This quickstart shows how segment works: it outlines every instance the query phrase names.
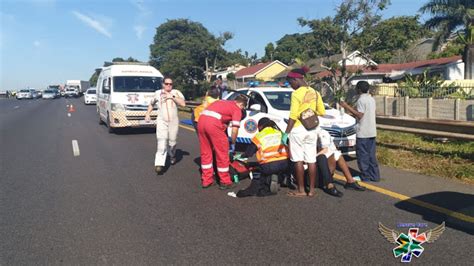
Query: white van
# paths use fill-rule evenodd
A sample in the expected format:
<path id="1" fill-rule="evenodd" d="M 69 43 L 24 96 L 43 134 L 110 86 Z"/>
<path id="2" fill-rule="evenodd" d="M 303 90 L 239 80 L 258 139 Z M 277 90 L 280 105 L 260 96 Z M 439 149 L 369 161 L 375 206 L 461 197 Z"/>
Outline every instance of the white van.
<path id="1" fill-rule="evenodd" d="M 115 64 L 103 68 L 97 80 L 97 110 L 99 117 L 99 124 L 105 123 L 108 127 L 109 133 L 113 133 L 114 128 L 133 127 L 151 127 L 156 125 L 156 109 L 151 114 L 151 121 L 144 120 L 148 105 L 155 95 L 155 91 L 161 89 L 163 76 L 157 69 L 147 64 L 141 63 L 123 63 Z"/>

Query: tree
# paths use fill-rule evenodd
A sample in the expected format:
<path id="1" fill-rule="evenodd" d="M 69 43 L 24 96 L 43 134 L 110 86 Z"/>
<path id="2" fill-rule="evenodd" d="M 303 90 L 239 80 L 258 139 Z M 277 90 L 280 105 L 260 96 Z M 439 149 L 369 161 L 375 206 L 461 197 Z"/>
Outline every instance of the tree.
<path id="1" fill-rule="evenodd" d="M 364 47 L 364 52 L 369 53 L 373 60 L 378 63 L 388 63 L 395 56 L 397 52 L 406 50 L 412 43 L 420 38 L 428 36 L 430 32 L 424 28 L 418 20 L 419 16 L 402 16 L 398 17 L 394 17 L 382 21 L 373 27 L 367 28 L 360 34 L 356 36 L 356 47 Z"/>
<path id="2" fill-rule="evenodd" d="M 274 47 L 273 43 L 268 43 L 265 48 L 265 54 L 263 58 L 262 59 L 263 62 L 269 62 L 273 61 L 273 56 L 275 51 L 275 47 Z"/>
<path id="3" fill-rule="evenodd" d="M 434 49 L 438 49 L 439 45 L 446 41 L 451 34 L 457 32 L 458 29 L 463 28 L 465 33 L 463 37 L 465 44 L 464 54 L 465 70 L 465 78 L 470 79 L 474 78 L 474 8 L 474 1 L 470 0 L 430 0 L 420 8 L 420 12 L 432 14 L 432 18 L 426 21 L 425 25 L 427 28 L 439 30 L 437 31 Z"/>
<path id="4" fill-rule="evenodd" d="M 315 39 L 319 39 L 320 45 L 318 53 L 328 56 L 340 53 L 342 56 L 342 65 L 334 63 L 321 66 L 331 72 L 331 81 L 335 94 L 340 95 L 339 91 L 345 91 L 349 79 L 358 73 L 348 71 L 346 61 L 350 51 L 357 49 L 363 53 L 374 45 L 381 36 L 373 36 L 373 39 L 363 43 L 367 47 L 362 47 L 360 42 L 357 37 L 363 32 L 372 28 L 381 21 L 381 17 L 380 12 L 386 8 L 390 0 L 344 0 L 336 9 L 336 15 L 333 17 L 327 17 L 322 19 L 308 20 L 300 18 L 298 20 L 301 26 L 307 26 L 311 29 Z"/>
<path id="5" fill-rule="evenodd" d="M 292 34 L 286 35 L 276 42 L 276 46 L 273 53 L 273 60 L 278 60 L 288 65 L 292 64 L 296 58 L 301 58 L 307 60 L 314 57 L 318 55 L 317 51 L 320 44 L 315 41 L 314 35 L 309 33 L 302 34 Z"/>
<path id="6" fill-rule="evenodd" d="M 229 35 L 225 35 L 223 39 L 216 38 L 200 23 L 191 21 L 187 19 L 176 19 L 174 20 L 169 20 L 158 27 L 154 37 L 154 41 L 150 46 L 150 63 L 163 73 L 170 76 L 176 81 L 175 83 L 182 86 L 184 93 L 192 97 L 197 93 L 195 90 L 200 88 L 199 83 L 205 80 L 206 66 L 212 59 L 214 63 L 214 68 L 217 63 L 226 53 L 222 47 L 223 43 L 228 39 Z"/>
<path id="7" fill-rule="evenodd" d="M 100 73 L 100 69 L 96 69 L 95 71 L 90 78 L 89 81 L 91 85 L 91 86 L 95 87 L 97 82 L 98 77 Z M 132 57 L 130 57 L 127 59 L 126 60 L 120 57 L 117 57 L 112 59 L 112 62 L 140 62 L 139 60 L 135 59 Z M 113 63 L 105 61 L 103 65 L 105 67 L 111 65 Z"/>

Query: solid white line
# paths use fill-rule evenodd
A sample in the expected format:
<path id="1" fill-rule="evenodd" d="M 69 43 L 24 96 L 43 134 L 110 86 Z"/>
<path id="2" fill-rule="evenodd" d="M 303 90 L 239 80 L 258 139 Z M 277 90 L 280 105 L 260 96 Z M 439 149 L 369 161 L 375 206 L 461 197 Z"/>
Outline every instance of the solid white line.
<path id="1" fill-rule="evenodd" d="M 76 157 L 80 155 L 80 152 L 78 142 L 77 140 L 72 140 L 73 155 Z"/>

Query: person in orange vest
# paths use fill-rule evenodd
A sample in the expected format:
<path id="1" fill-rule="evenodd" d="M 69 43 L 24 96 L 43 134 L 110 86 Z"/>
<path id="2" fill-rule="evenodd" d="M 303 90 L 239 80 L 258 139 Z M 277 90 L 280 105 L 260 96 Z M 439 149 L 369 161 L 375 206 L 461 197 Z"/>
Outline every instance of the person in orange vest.
<path id="1" fill-rule="evenodd" d="M 248 98 L 244 95 L 239 95 L 233 100 L 218 100 L 209 105 L 201 114 L 198 121 L 198 135 L 200 144 L 201 164 L 202 173 L 201 180 L 201 184 L 202 188 L 208 188 L 214 184 L 213 173 L 213 150 L 216 155 L 216 161 L 218 173 L 220 180 L 220 189 L 228 189 L 233 187 L 233 183 L 230 177 L 229 170 L 230 161 L 229 158 L 229 152 L 234 153 L 237 136 L 241 121 L 245 112 L 242 110 L 247 106 Z M 229 139 L 227 134 L 224 130 L 230 125 L 232 127 L 231 136 L 231 145 L 229 145 Z"/>
<path id="2" fill-rule="evenodd" d="M 197 132 L 197 124 L 200 116 L 202 112 L 203 111 L 212 103 L 218 100 L 219 98 L 219 93 L 220 95 L 219 89 L 215 86 L 211 86 L 211 88 L 207 91 L 205 96 L 201 104 L 195 108 L 194 109 L 191 115 L 193 126 L 196 132 Z"/>
<path id="3" fill-rule="evenodd" d="M 244 156 L 247 158 L 252 157 L 255 153 L 259 164 L 260 176 L 252 179 L 250 186 L 247 188 L 238 192 L 236 197 L 259 196 L 267 196 L 276 194 L 277 187 L 279 176 L 283 174 L 288 168 L 288 154 L 287 147 L 281 141 L 283 133 L 278 127 L 275 122 L 265 117 L 258 120 L 258 128 L 259 132 L 252 138 L 252 143 L 245 152 Z M 237 155 L 233 157 L 239 160 L 240 156 Z"/>

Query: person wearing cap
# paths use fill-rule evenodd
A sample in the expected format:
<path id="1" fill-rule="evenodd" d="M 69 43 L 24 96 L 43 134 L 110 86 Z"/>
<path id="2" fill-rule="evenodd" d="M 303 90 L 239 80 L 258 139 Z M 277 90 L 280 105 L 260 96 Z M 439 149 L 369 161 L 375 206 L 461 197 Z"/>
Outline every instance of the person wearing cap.
<path id="1" fill-rule="evenodd" d="M 356 85 L 356 89 L 359 95 L 356 105 L 356 108 L 351 107 L 345 102 L 341 100 L 340 105 L 353 115 L 355 116 L 358 122 L 356 129 L 356 148 L 358 168 L 361 172 L 361 179 L 364 181 L 372 181 L 376 182 L 380 181 L 380 173 L 376 156 L 376 106 L 375 101 L 369 92 L 370 86 L 368 82 L 364 81 L 359 81 Z"/>
<path id="2" fill-rule="evenodd" d="M 252 139 L 252 143 L 247 148 L 244 154 L 246 158 L 252 157 L 255 153 L 259 164 L 260 177 L 255 176 L 252 180 L 250 185 L 247 189 L 241 190 L 237 193 L 237 197 L 258 196 L 266 196 L 276 194 L 276 189 L 271 189 L 277 187 L 278 181 L 278 176 L 283 174 L 288 168 L 288 154 L 286 145 L 282 144 L 281 140 L 283 134 L 274 121 L 273 121 L 266 117 L 259 119 L 257 127 L 259 131 Z M 236 156 L 234 158 L 238 159 L 240 157 Z"/>
<path id="3" fill-rule="evenodd" d="M 156 104 L 157 108 L 156 128 L 157 146 L 157 150 L 155 156 L 155 171 L 157 174 L 161 174 L 164 168 L 168 152 L 170 156 L 170 162 L 173 166 L 176 162 L 176 148 L 178 131 L 179 127 L 178 106 L 185 107 L 185 99 L 183 95 L 180 91 L 173 89 L 173 80 L 167 77 L 163 79 L 163 88 L 156 91 L 154 97 L 149 104 L 145 117 L 145 121 L 150 121 L 150 114 Z"/>
<path id="4" fill-rule="evenodd" d="M 303 67 L 304 68 L 291 70 L 287 76 L 287 80 L 294 91 L 291 96 L 289 121 L 281 142 L 286 143 L 289 139 L 290 158 L 294 165 L 295 173 L 298 189 L 295 191 L 289 191 L 288 195 L 294 197 L 315 196 L 314 188 L 316 181 L 316 157 L 317 140 L 316 129 L 308 130 L 304 127 L 299 119 L 301 113 L 309 108 L 314 111 L 316 115 L 321 116 L 325 114 L 325 108 L 320 94 L 308 85 L 304 79 L 304 75 L 308 72 L 309 68 Z M 309 182 L 310 186 L 308 194 L 306 194 L 304 186 L 304 163 L 308 164 Z"/>
<path id="5" fill-rule="evenodd" d="M 201 162 L 201 167 L 202 171 L 201 182 L 202 188 L 208 188 L 214 184 L 213 173 L 213 150 L 215 150 L 217 169 L 220 180 L 220 189 L 227 189 L 233 187 L 229 172 L 229 151 L 234 154 L 238 130 L 240 126 L 240 122 L 243 118 L 243 109 L 246 107 L 248 99 L 245 95 L 238 95 L 233 101 L 221 100 L 216 101 L 209 105 L 201 114 L 198 121 L 198 135 L 200 144 Z M 231 143 L 229 150 L 229 140 L 225 130 L 229 124 L 232 126 Z"/>

